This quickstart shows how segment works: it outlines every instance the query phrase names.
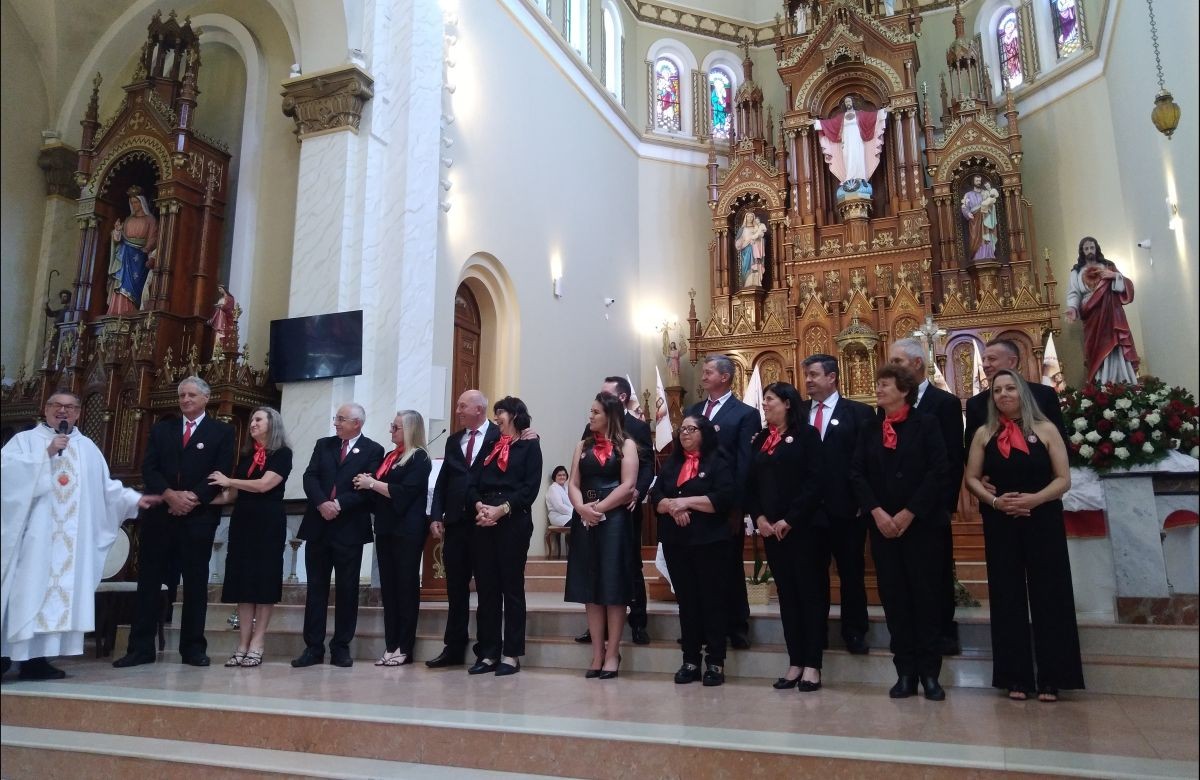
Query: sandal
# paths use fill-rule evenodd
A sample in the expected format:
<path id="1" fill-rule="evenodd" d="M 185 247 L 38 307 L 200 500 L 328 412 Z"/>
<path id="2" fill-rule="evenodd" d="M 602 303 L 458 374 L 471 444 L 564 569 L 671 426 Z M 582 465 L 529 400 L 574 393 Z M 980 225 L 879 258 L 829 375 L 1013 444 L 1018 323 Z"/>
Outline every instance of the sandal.
<path id="1" fill-rule="evenodd" d="M 1015 701 L 1026 701 L 1029 695 L 1028 691 L 1020 688 L 1013 687 L 1008 689 L 1008 699 Z"/>
<path id="2" fill-rule="evenodd" d="M 379 660 L 375 662 L 375 666 L 384 667 L 397 667 L 405 664 L 407 660 L 406 654 L 396 651 L 394 652 L 386 652 Z"/>
<path id="3" fill-rule="evenodd" d="M 1038 690 L 1038 701 L 1045 703 L 1053 703 L 1058 701 L 1058 689 L 1053 686 L 1040 686 Z"/>
<path id="4" fill-rule="evenodd" d="M 225 663 L 224 666 L 228 668 L 239 667 L 245 665 L 244 662 L 247 654 L 236 650 Z"/>
<path id="5" fill-rule="evenodd" d="M 243 667 L 256 667 L 262 665 L 263 651 L 250 651 L 244 655 L 241 665 Z"/>

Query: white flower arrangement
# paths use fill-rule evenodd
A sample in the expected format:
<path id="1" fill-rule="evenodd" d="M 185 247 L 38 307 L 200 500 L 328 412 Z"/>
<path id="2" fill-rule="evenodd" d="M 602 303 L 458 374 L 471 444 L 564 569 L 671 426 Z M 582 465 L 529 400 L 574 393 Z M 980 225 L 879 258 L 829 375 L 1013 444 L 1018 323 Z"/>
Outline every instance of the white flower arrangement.
<path id="1" fill-rule="evenodd" d="M 1118 430 L 1114 430 L 1110 435 L 1111 442 L 1118 443 L 1122 442 L 1126 437 L 1124 433 Z"/>
<path id="2" fill-rule="evenodd" d="M 1115 449 L 1114 454 L 1117 458 L 1121 460 L 1125 460 L 1130 457 L 1130 453 L 1128 449 L 1124 447 L 1119 447 Z"/>
<path id="3" fill-rule="evenodd" d="M 1095 451 L 1094 448 L 1087 444 L 1082 444 L 1079 449 L 1079 453 L 1082 457 L 1087 458 L 1091 458 L 1094 454 Z"/>
<path id="4" fill-rule="evenodd" d="M 1103 417 L 1108 420 L 1112 420 L 1116 418 L 1116 412 L 1112 409 L 1105 409 L 1102 413 Z"/>
<path id="5" fill-rule="evenodd" d="M 1085 440 L 1090 443 L 1094 444 L 1099 442 L 1102 438 L 1097 431 L 1093 430 L 1088 432 L 1085 436 Z"/>

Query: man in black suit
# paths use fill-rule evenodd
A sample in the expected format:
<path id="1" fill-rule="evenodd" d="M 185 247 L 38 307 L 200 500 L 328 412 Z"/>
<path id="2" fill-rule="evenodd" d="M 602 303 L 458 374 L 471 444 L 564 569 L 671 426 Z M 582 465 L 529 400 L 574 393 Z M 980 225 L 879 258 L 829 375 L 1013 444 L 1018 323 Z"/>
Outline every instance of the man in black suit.
<path id="1" fill-rule="evenodd" d="M 745 534 L 743 495 L 748 478 L 751 459 L 751 441 L 762 428 L 762 420 L 759 411 L 732 396 L 733 363 L 727 356 L 706 357 L 699 382 L 707 397 L 687 409 L 687 416 L 704 416 L 713 422 L 719 444 L 732 467 L 735 479 L 735 498 L 730 514 L 730 532 L 728 577 L 729 599 L 728 630 L 731 648 L 736 649 L 750 648 L 749 629 L 749 611 L 743 554 Z"/>
<path id="2" fill-rule="evenodd" d="M 634 580 L 633 585 L 633 598 L 629 605 L 627 619 L 633 642 L 640 645 L 650 644 L 651 639 L 647 630 L 647 600 L 641 552 L 641 531 L 642 511 L 639 504 L 646 496 L 654 475 L 654 454 L 650 428 L 648 424 L 633 413 L 636 403 L 630 383 L 625 377 L 610 376 L 605 378 L 600 392 L 616 395 L 625 407 L 623 423 L 626 434 L 635 442 L 638 451 L 639 465 L 634 494 L 629 504 L 631 524 Z M 575 638 L 576 642 L 587 643 L 591 641 L 590 630 L 586 630 Z M 588 436 L 586 425 L 581 439 Z"/>
<path id="3" fill-rule="evenodd" d="M 850 476 L 851 463 L 858 440 L 873 417 L 873 410 L 865 404 L 841 397 L 838 391 L 839 370 L 836 358 L 825 354 L 813 354 L 803 361 L 805 387 L 808 398 L 802 405 L 801 411 L 821 436 L 821 473 L 820 510 L 826 514 L 831 556 L 836 560 L 841 592 L 841 633 L 847 649 L 853 654 L 869 653 L 866 635 L 868 629 L 867 602 L 864 579 L 867 524 L 854 493 Z"/>
<path id="4" fill-rule="evenodd" d="M 184 663 L 195 666 L 209 666 L 204 629 L 208 597 L 209 564 L 215 532 L 220 521 L 220 507 L 211 504 L 221 490 L 207 481 L 212 472 L 232 473 L 236 437 L 233 427 L 205 414 L 211 390 L 205 381 L 192 375 L 179 383 L 177 390 L 182 419 L 173 418 L 156 423 L 151 430 L 143 463 L 143 478 L 147 494 L 162 494 L 163 503 L 143 513 L 139 532 L 137 610 L 130 632 L 126 654 L 112 664 L 120 669 L 156 661 L 154 640 L 161 609 L 161 588 L 166 578 L 169 561 L 178 560 L 181 569 L 184 594 L 180 631 L 179 650 Z"/>
<path id="5" fill-rule="evenodd" d="M 952 394 L 932 385 L 928 379 L 925 349 L 917 339 L 907 338 L 896 342 L 889 351 L 889 362 L 904 367 L 916 377 L 924 378 L 918 388 L 918 399 L 914 409 L 937 418 L 946 450 L 948 466 L 943 503 L 947 516 L 952 518 L 957 509 L 965 463 L 964 449 L 962 445 L 964 427 L 961 402 Z M 951 524 L 947 523 L 943 529 L 943 552 L 939 576 L 940 610 L 940 652 L 944 655 L 958 655 L 961 651 L 957 624 L 954 619 L 955 603 L 953 536 Z"/>
<path id="6" fill-rule="evenodd" d="M 478 390 L 470 388 L 460 396 L 456 405 L 456 419 L 462 429 L 451 435 L 446 443 L 443 462 L 437 477 L 431 507 L 431 534 L 442 540 L 448 602 L 447 621 L 444 636 L 445 647 L 440 654 L 425 663 L 430 668 L 463 665 L 469 639 L 470 587 L 473 572 L 471 560 L 471 538 L 475 523 L 475 509 L 466 505 L 468 489 L 481 470 L 484 460 L 500 436 L 498 427 L 487 420 L 488 399 Z"/>
<path id="7" fill-rule="evenodd" d="M 1018 346 L 1009 339 L 996 339 L 987 344 L 982 354 L 982 367 L 989 384 L 996 372 L 1003 369 L 1018 371 L 1020 352 Z M 1056 425 L 1066 441 L 1069 435 L 1065 424 L 1057 391 L 1050 386 L 1032 381 L 1028 383 L 1033 397 L 1039 408 L 1049 421 Z M 987 423 L 987 407 L 989 390 L 984 390 L 967 400 L 965 410 L 965 423 L 964 444 L 968 453 L 976 430 Z"/>
<path id="8" fill-rule="evenodd" d="M 305 541 L 305 563 L 308 579 L 303 634 L 306 648 L 291 664 L 298 668 L 321 663 L 324 657 L 331 572 L 336 572 L 335 617 L 334 632 L 329 644 L 332 665 L 343 667 L 353 666 L 349 645 L 355 634 L 358 614 L 359 582 L 363 544 L 373 541 L 370 506 L 366 492 L 354 490 L 353 478 L 360 473 L 375 473 L 385 456 L 382 446 L 361 434 L 366 412 L 358 403 L 347 403 L 340 407 L 333 419 L 335 435 L 318 440 L 303 476 L 303 485 L 308 504 L 296 537 Z"/>

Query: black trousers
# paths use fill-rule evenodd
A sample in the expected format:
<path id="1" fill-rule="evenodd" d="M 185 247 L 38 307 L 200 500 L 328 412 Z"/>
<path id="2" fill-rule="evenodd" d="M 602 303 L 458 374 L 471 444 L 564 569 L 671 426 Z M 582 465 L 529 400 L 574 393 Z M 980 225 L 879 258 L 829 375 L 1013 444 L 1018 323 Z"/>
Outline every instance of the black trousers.
<path id="1" fill-rule="evenodd" d="M 643 512 L 643 505 L 639 503 L 630 514 L 629 528 L 633 537 L 631 549 L 634 560 L 631 564 L 633 573 L 632 599 L 629 604 L 627 623 L 633 629 L 645 629 L 648 623 L 647 614 L 647 599 L 643 568 L 641 538 L 641 532 Z"/>
<path id="2" fill-rule="evenodd" d="M 940 610 L 939 614 L 940 636 L 946 639 L 958 639 L 958 625 L 954 619 L 955 611 L 955 592 L 953 532 L 949 523 L 945 528 L 943 534 L 943 552 L 940 567 L 940 577 L 939 592 Z"/>
<path id="3" fill-rule="evenodd" d="M 209 565 L 217 523 L 210 521 L 194 521 L 172 517 L 149 516 L 144 519 L 139 530 L 137 609 L 128 640 L 128 652 L 154 656 L 156 630 L 161 611 L 161 587 L 166 581 L 171 561 L 178 561 L 183 585 L 183 605 L 180 623 L 179 653 L 185 658 L 205 654 L 207 647 L 204 631 L 208 598 Z"/>
<path id="4" fill-rule="evenodd" d="M 1034 685 L 1080 690 L 1084 685 L 1068 552 L 1061 510 L 1042 512 L 1040 507 L 1032 517 L 1012 518 L 985 510 L 983 514 L 993 654 L 993 686 L 1033 691 Z M 1032 617 L 1032 638 L 1030 631 L 1030 613 Z"/>
<path id="5" fill-rule="evenodd" d="M 493 527 L 474 527 L 471 546 L 478 601 L 477 621 L 478 657 L 496 660 L 501 656 L 521 657 L 525 652 L 526 605 L 524 576 L 529 544 L 533 528 L 531 512 L 527 509 L 504 517 Z"/>
<path id="6" fill-rule="evenodd" d="M 937 564 L 941 559 L 944 536 L 942 527 L 932 527 L 918 517 L 899 538 L 886 539 L 873 524 L 870 534 L 880 594 L 890 635 L 895 667 L 899 675 L 938 676 L 941 667 L 939 594 L 940 572 Z"/>
<path id="7" fill-rule="evenodd" d="M 465 517 L 457 524 L 445 526 L 442 547 L 442 557 L 445 571 L 448 605 L 444 644 L 454 654 L 464 654 L 469 641 L 470 587 L 473 571 L 471 538 L 475 527 L 473 522 Z"/>
<path id="8" fill-rule="evenodd" d="M 749 625 L 750 612 L 746 584 L 744 545 L 745 539 L 742 511 L 738 510 L 736 531 L 725 543 L 725 560 L 723 580 L 726 584 L 727 594 L 725 601 L 726 609 L 726 632 L 728 636 L 749 636 Z"/>
<path id="9" fill-rule="evenodd" d="M 865 585 L 865 548 L 869 518 L 855 517 L 830 517 L 828 531 L 829 545 L 832 557 L 836 562 L 840 585 L 841 611 L 841 633 L 843 638 L 864 637 L 868 632 L 867 599 Z M 825 565 L 827 570 L 829 561 L 827 556 Z"/>
<path id="10" fill-rule="evenodd" d="M 303 632 L 306 649 L 317 655 L 324 656 L 331 572 L 336 574 L 335 615 L 333 636 L 329 643 L 330 652 L 334 655 L 349 654 L 349 645 L 355 634 L 359 607 L 359 582 L 363 548 L 361 544 L 347 545 L 324 540 L 305 542 L 305 562 L 308 580 Z"/>
<path id="11" fill-rule="evenodd" d="M 722 574 L 729 567 L 728 541 L 721 541 L 702 545 L 664 544 L 663 550 L 678 605 L 684 662 L 700 665 L 702 658 L 702 648 L 707 647 L 707 662 L 722 666 L 725 660 L 729 588 Z"/>
<path id="12" fill-rule="evenodd" d="M 399 651 L 409 656 L 413 654 L 420 604 L 420 567 L 424 544 L 424 536 L 402 535 L 376 536 L 375 548 L 379 566 L 380 593 L 384 616 L 385 645 L 388 652 Z"/>
<path id="13" fill-rule="evenodd" d="M 790 666 L 821 668 L 827 630 L 827 619 L 829 607 L 828 538 L 823 529 L 802 528 L 794 528 L 782 541 L 772 538 L 764 539 L 766 554 L 778 590 L 780 614 Z"/>

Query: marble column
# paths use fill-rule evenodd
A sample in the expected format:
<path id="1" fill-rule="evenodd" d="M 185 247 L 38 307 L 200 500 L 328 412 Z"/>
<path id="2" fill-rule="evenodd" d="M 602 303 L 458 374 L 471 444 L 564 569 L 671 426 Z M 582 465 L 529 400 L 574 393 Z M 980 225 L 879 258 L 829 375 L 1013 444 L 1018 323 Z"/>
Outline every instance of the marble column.
<path id="1" fill-rule="evenodd" d="M 1151 474 L 1107 474 L 1102 480 L 1109 534 L 1111 540 L 1117 597 L 1165 598 L 1170 595 L 1160 532 L 1162 525 L 1157 513 Z"/>

